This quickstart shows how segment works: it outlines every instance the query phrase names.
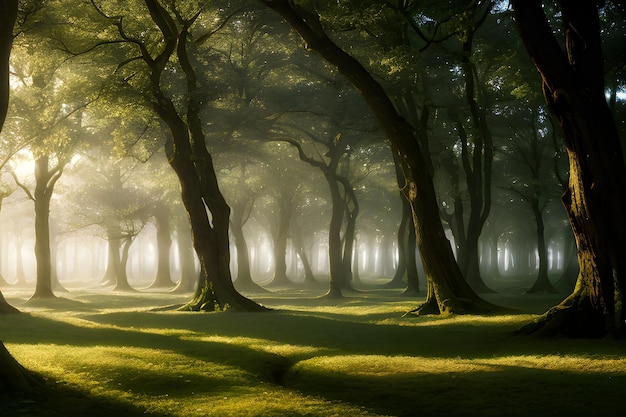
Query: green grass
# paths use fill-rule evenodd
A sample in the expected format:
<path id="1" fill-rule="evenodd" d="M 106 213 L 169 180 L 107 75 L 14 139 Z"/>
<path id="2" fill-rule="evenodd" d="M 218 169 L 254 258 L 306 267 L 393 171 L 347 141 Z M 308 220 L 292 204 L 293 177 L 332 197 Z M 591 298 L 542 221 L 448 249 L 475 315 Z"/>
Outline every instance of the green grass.
<path id="1" fill-rule="evenodd" d="M 0 416 L 352 416 L 612 416 L 626 416 L 623 397 L 626 386 L 626 345 L 624 341 L 602 340 L 542 339 L 512 335 L 512 331 L 535 316 L 528 314 L 489 317 L 471 316 L 445 317 L 402 317 L 403 313 L 416 305 L 417 301 L 388 292 L 365 292 L 340 301 L 305 299 L 306 293 L 259 295 L 257 299 L 275 310 L 265 313 L 196 313 L 156 310 L 162 306 L 185 302 L 188 297 L 168 294 L 115 294 L 72 292 L 62 299 L 19 305 L 26 314 L 0 317 L 0 337 L 10 351 L 23 365 L 47 378 L 46 389 L 32 397 L 20 396 L 0 399 Z M 512 306 L 534 311 L 524 300 L 501 298 Z M 549 306 L 555 299 L 535 299 Z M 8 295 L 15 305 L 21 301 Z"/>

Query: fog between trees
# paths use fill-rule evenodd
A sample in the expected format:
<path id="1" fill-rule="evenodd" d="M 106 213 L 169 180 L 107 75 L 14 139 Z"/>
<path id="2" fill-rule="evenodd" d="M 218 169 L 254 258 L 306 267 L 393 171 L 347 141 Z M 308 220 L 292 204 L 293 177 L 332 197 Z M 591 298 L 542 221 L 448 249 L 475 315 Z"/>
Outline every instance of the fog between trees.
<path id="1" fill-rule="evenodd" d="M 459 3 L 444 11 L 438 4 L 398 8 L 373 2 L 363 9 L 347 3 L 339 8 L 321 1 L 316 7 L 322 21 L 304 19 L 316 35 L 323 26 L 336 45 L 356 58 L 380 88 L 421 148 L 420 166 L 402 161 L 406 155 L 391 138 L 370 100 L 345 68 L 336 69 L 309 38 L 310 52 L 280 16 L 261 4 L 266 3 L 287 17 L 291 9 L 301 18 L 309 12 L 280 6 L 284 2 L 184 2 L 90 2 L 43 2 L 21 11 L 10 61 L 10 105 L 2 136 L 2 210 L 0 214 L 0 268 L 2 289 L 29 288 L 36 297 L 51 297 L 76 288 L 103 287 L 123 291 L 157 288 L 195 293 L 188 309 L 258 309 L 254 302 L 241 294 L 300 285 L 316 285 L 333 298 L 355 289 L 391 285 L 425 296 L 436 260 L 430 259 L 426 272 L 417 252 L 413 216 L 421 213 L 402 201 L 409 182 L 408 168 L 420 170 L 432 180 L 436 207 L 462 276 L 474 293 L 572 292 L 578 274 L 575 242 L 559 197 L 567 187 L 568 164 L 561 131 L 543 100 L 540 81 L 504 4 L 488 2 Z M 608 46 L 605 74 L 610 107 L 623 137 L 623 55 L 619 54 L 623 22 L 616 7 L 608 5 L 601 10 L 602 36 Z M 446 313 L 441 298 L 430 307 Z M 452 312 L 474 311 L 462 302 Z"/>

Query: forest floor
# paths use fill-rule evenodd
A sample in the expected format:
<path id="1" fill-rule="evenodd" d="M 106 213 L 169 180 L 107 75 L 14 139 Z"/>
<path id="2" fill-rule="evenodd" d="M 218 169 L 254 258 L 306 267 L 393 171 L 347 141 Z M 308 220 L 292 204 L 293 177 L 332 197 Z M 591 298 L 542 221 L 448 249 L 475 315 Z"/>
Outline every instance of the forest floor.
<path id="1" fill-rule="evenodd" d="M 0 416 L 12 417 L 29 416 L 154 416 L 600 416 L 625 416 L 624 396 L 626 385 L 626 342 L 622 340 L 592 340 L 550 339 L 513 335 L 514 331 L 560 298 L 539 296 L 490 295 L 490 300 L 525 310 L 526 314 L 499 316 L 414 317 L 402 315 L 417 305 L 419 299 L 399 296 L 399 290 L 383 290 L 354 293 L 341 300 L 315 299 L 317 292 L 286 290 L 251 296 L 274 310 L 263 313 L 194 313 L 169 310 L 162 307 L 185 302 L 190 296 L 165 293 L 121 293 L 75 290 L 53 300 L 25 302 L 28 295 L 4 288 L 6 298 L 26 314 L 0 316 L 0 338 L 20 364 L 46 378 L 44 388 L 32 396 L 0 397 Z"/>

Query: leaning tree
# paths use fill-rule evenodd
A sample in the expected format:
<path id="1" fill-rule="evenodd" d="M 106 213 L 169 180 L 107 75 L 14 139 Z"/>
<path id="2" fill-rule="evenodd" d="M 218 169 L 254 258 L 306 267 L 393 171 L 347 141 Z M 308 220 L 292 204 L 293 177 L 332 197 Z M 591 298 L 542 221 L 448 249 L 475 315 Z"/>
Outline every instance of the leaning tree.
<path id="1" fill-rule="evenodd" d="M 577 244 L 580 270 L 576 286 L 572 294 L 524 329 L 529 332 L 556 333 L 585 337 L 600 337 L 613 332 L 624 334 L 626 330 L 626 311 L 622 306 L 626 285 L 626 224 L 622 221 L 626 198 L 626 170 L 618 133 L 605 94 L 600 18 L 597 1 L 558 1 L 561 29 L 551 27 L 541 0 L 513 0 L 514 16 L 522 39 L 542 79 L 544 97 L 550 110 L 560 125 L 569 160 L 570 173 L 568 187 L 562 197 Z"/>
<path id="2" fill-rule="evenodd" d="M 421 313 L 445 313 L 494 312 L 499 308 L 480 298 L 465 281 L 446 236 L 440 219 L 432 175 L 427 166 L 425 151 L 417 139 L 413 127 L 398 112 L 394 104 L 382 86 L 371 72 L 330 37 L 322 22 L 319 13 L 303 7 L 291 0 L 260 0 L 281 15 L 304 40 L 308 48 L 316 52 L 336 68 L 359 91 L 379 123 L 400 163 L 404 179 L 402 190 L 411 205 L 416 234 L 416 238 L 429 286 L 426 303 L 415 310 Z"/>

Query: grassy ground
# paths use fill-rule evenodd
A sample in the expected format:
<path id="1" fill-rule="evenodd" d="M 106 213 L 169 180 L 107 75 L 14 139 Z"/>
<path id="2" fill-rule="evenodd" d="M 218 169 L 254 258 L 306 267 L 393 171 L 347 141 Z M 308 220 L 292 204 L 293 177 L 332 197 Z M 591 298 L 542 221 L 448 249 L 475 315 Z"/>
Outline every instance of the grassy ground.
<path id="1" fill-rule="evenodd" d="M 0 398 L 0 416 L 280 416 L 626 416 L 623 394 L 626 389 L 626 345 L 625 341 L 549 339 L 515 336 L 511 332 L 533 317 L 529 314 L 494 317 L 402 317 L 403 313 L 417 304 L 416 299 L 402 298 L 392 291 L 360 294 L 335 302 L 307 299 L 308 293 L 263 294 L 254 298 L 275 309 L 267 313 L 196 313 L 164 311 L 158 307 L 187 301 L 188 297 L 168 294 L 105 294 L 74 291 L 57 300 L 24 304 L 17 307 L 28 314 L 0 317 L 0 336 L 11 353 L 26 367 L 46 377 L 47 389 L 32 397 Z M 500 296 L 500 302 L 537 313 L 556 301 L 548 298 L 521 299 L 513 296 Z M 23 303 L 19 295 L 4 291 L 13 304 Z"/>

